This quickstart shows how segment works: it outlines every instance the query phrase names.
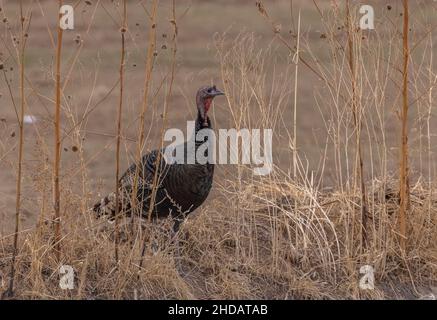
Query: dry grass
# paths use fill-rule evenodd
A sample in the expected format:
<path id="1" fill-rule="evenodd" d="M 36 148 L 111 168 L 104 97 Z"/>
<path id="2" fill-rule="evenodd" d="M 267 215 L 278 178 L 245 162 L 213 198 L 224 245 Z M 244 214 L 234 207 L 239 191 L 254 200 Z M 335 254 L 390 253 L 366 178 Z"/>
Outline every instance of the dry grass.
<path id="1" fill-rule="evenodd" d="M 37 135 L 31 161 L 27 161 L 24 182 L 32 194 L 32 210 L 39 212 L 36 226 L 0 237 L 0 275 L 7 280 L 12 264 L 15 268 L 14 299 L 236 299 L 241 298 L 280 299 L 355 299 L 420 298 L 430 293 L 437 284 L 437 197 L 431 163 L 433 159 L 430 145 L 433 133 L 430 124 L 434 84 L 432 38 L 426 34 L 423 41 L 428 43 L 420 60 L 410 55 L 410 80 L 404 83 L 419 104 L 425 121 L 423 137 L 428 166 L 411 180 L 409 205 L 405 218 L 405 232 L 399 229 L 399 213 L 402 201 L 399 180 L 388 168 L 393 156 L 387 144 L 388 124 L 393 115 L 385 111 L 387 105 L 400 106 L 402 90 L 403 43 L 396 23 L 384 33 L 357 31 L 350 26 L 357 23 L 356 7 L 352 5 L 346 17 L 339 7 L 314 8 L 323 23 L 323 35 L 329 45 L 329 63 L 322 63 L 302 27 L 291 39 L 282 33 L 268 7 L 259 2 L 258 9 L 272 32 L 273 41 L 267 46 L 260 45 L 259 38 L 251 32 L 243 32 L 233 39 L 226 33 L 214 35 L 214 59 L 218 62 L 221 84 L 226 94 L 225 108 L 231 128 L 271 128 L 275 131 L 274 142 L 279 144 L 294 165 L 287 168 L 275 165 L 270 176 L 254 176 L 251 165 L 220 166 L 224 178 L 216 179 L 214 189 L 217 195 L 188 218 L 181 228 L 178 249 L 170 240 L 170 221 L 143 224 L 132 233 L 130 218 L 117 219 L 116 227 L 104 221 L 96 221 L 89 209 L 98 196 L 89 176 L 91 159 L 100 156 L 97 150 L 91 156 L 85 154 L 84 125 L 94 107 L 89 100 L 84 114 L 78 115 L 67 95 L 69 79 L 73 76 L 81 45 L 71 57 L 63 83 L 56 76 L 58 103 L 39 94 L 60 112 L 68 125 L 62 131 L 63 137 L 53 141 L 51 134 L 52 122 L 35 126 Z M 125 45 L 124 37 L 130 37 L 129 14 L 126 32 L 121 32 L 122 42 L 121 57 L 118 64 L 119 80 L 109 93 L 120 83 L 118 110 L 138 116 L 126 124 L 121 116 L 111 112 L 116 134 L 110 142 L 117 145 L 115 167 L 119 168 L 120 138 L 124 144 L 128 137 L 121 128 L 139 125 L 134 158 L 144 151 L 149 135 L 146 123 L 161 112 L 152 108 L 161 100 L 164 104 L 159 142 L 166 127 L 167 112 L 172 106 L 172 88 L 177 65 L 177 32 L 183 17 L 176 13 L 174 0 L 169 11 L 173 34 L 167 65 L 155 65 L 156 31 L 153 25 L 160 8 L 155 0 L 147 10 L 149 43 L 153 43 L 144 54 L 145 63 L 143 97 L 136 109 L 123 104 L 123 95 L 131 90 L 124 82 L 124 55 L 128 60 L 131 48 Z M 319 84 L 314 91 L 326 131 L 326 141 L 319 141 L 323 156 L 317 170 L 309 166 L 305 155 L 297 144 L 306 142 L 295 127 L 301 111 L 300 76 L 304 71 L 317 76 Z M 77 162 L 60 165 L 59 186 L 60 210 L 62 233 L 53 233 L 51 215 L 54 171 L 60 163 L 50 161 L 61 147 L 55 141 L 71 141 L 76 148 Z M 75 271 L 75 289 L 62 291 L 59 286 L 59 267 L 64 264 L 71 265 Z M 372 265 L 375 271 L 375 290 L 361 290 L 358 285 L 362 265 Z M 0 162 L 8 158 L 15 145 L 9 137 L 0 139 Z M 116 9 L 119 27 L 124 29 L 126 13 L 122 5 Z M 335 166 L 329 168 L 325 162 L 328 154 L 333 154 Z M 338 21 L 347 21 L 347 30 L 338 29 Z M 62 255 L 53 250 L 58 238 Z M 9 132 L 7 124 L 0 123 L 2 132 Z M 364 215 L 366 219 L 365 239 L 362 232 Z M 32 93 L 39 90 L 29 80 Z M 0 294 L 7 289 L 0 280 Z M 331 178 L 331 187 L 327 188 L 327 175 Z M 214 107 L 212 118 L 220 117 Z M 399 233 L 408 235 L 403 243 Z M 368 159 L 363 171 L 363 158 Z M 285 112 L 292 105 L 293 113 Z"/>
<path id="2" fill-rule="evenodd" d="M 24 120 L 25 106 L 24 83 L 24 73 L 25 65 L 24 67 L 25 44 L 25 22 L 26 22 L 23 11 L 23 5 L 21 0 L 20 3 L 20 19 L 21 23 L 20 44 L 20 48 L 17 52 L 17 60 L 19 61 L 20 71 L 20 109 L 19 116 L 14 103 L 14 108 L 16 112 L 19 129 L 19 142 L 18 161 L 16 185 L 16 198 L 15 227 L 12 259 L 10 265 L 10 276 L 8 289 L 4 294 L 12 297 L 14 288 L 15 268 L 19 237 L 20 225 L 21 197 L 22 190 L 21 186 L 22 180 L 22 173 L 24 141 Z M 7 78 L 5 75 L 5 79 L 7 82 Z M 12 93 L 11 97 L 13 101 Z M 8 86 L 10 88 L 9 83 Z"/>
<path id="3" fill-rule="evenodd" d="M 140 249 L 133 250 L 128 242 L 121 242 L 119 248 L 120 264 L 114 263 L 111 231 L 99 232 L 90 227 L 90 217 L 79 216 L 72 209 L 67 217 L 63 243 L 64 263 L 72 265 L 76 272 L 76 289 L 70 291 L 59 289 L 58 265 L 49 250 L 51 231 L 46 225 L 40 226 L 37 232 L 27 234 L 20 248 L 16 282 L 16 298 L 129 299 L 158 299 L 219 298 L 223 299 L 252 298 L 286 299 L 353 298 L 408 298 L 424 296 L 435 280 L 436 209 L 427 210 L 429 203 L 435 204 L 437 199 L 419 184 L 413 187 L 408 254 L 401 254 L 396 230 L 397 224 L 398 199 L 394 196 L 388 199 L 380 181 L 376 183 L 376 189 L 369 188 L 368 198 L 373 215 L 367 252 L 360 254 L 360 238 L 350 239 L 351 228 L 358 234 L 360 226 L 350 224 L 351 215 L 359 215 L 359 195 L 344 194 L 339 192 L 328 194 L 300 185 L 281 175 L 266 180 L 252 181 L 240 185 L 231 181 L 226 182 L 222 191 L 229 197 L 227 202 L 215 201 L 186 222 L 180 234 L 180 254 L 174 254 L 174 249 L 169 243 L 169 223 L 147 228 L 144 232 L 150 235 L 151 241 L 159 244 L 159 251 L 147 250 L 142 267 L 138 268 L 141 256 Z M 364 262 L 375 267 L 376 290 L 372 291 L 358 290 L 359 268 Z M 12 248 L 4 238 L 2 253 L 5 268 Z M 292 210 L 295 202 L 300 210 Z"/>

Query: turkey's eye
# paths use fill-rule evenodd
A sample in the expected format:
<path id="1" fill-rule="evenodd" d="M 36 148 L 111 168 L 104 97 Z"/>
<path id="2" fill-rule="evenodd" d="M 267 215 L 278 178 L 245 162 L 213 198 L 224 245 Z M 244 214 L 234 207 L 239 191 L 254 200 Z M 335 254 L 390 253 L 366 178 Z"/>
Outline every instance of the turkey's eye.
<path id="1" fill-rule="evenodd" d="M 210 87 L 207 91 L 208 93 L 212 93 L 210 92 L 212 91 Z"/>

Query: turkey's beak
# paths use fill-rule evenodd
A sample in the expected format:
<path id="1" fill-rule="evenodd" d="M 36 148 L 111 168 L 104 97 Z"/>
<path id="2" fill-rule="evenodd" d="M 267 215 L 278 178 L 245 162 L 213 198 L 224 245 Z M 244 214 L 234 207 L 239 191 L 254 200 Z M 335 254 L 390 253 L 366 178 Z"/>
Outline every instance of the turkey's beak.
<path id="1" fill-rule="evenodd" d="M 211 93 L 211 96 L 214 97 L 222 95 L 225 95 L 224 92 L 221 91 L 217 89 L 215 89 L 214 92 Z"/>

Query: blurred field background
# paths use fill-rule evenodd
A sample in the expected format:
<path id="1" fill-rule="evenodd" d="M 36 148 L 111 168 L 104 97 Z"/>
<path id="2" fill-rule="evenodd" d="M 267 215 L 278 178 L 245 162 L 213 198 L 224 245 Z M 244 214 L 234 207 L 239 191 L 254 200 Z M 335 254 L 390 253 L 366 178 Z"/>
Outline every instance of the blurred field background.
<path id="1" fill-rule="evenodd" d="M 399 172 L 402 44 L 402 1 L 367 1 L 375 10 L 375 31 L 356 32 L 358 83 L 363 123 L 362 144 L 365 182 L 368 186 L 368 205 L 372 214 L 372 249 L 362 251 L 354 215 L 359 213 L 359 197 L 353 187 L 356 183 L 354 170 L 356 149 L 351 113 L 347 106 L 352 92 L 348 84 L 347 43 L 343 1 L 276 0 L 263 2 L 267 17 L 254 1 L 206 0 L 176 1 L 177 25 L 176 71 L 172 93 L 168 102 L 167 126 L 185 129 L 187 121 L 195 118 L 195 91 L 204 84 L 215 84 L 226 91 L 228 99 L 216 99 L 211 112 L 214 128 L 263 127 L 274 129 L 273 153 L 274 173 L 269 179 L 254 180 L 247 169 L 228 165 L 217 165 L 213 190 L 205 204 L 187 222 L 188 237 L 183 247 L 185 278 L 178 275 L 165 248 L 162 254 L 148 256 L 140 287 L 135 287 L 130 250 L 126 244 L 123 250 L 130 257 L 120 270 L 111 265 L 111 240 L 85 228 L 81 223 L 89 225 L 83 209 L 114 189 L 116 120 L 119 95 L 118 83 L 119 77 L 121 1 L 71 1 L 75 6 L 75 29 L 65 31 L 62 47 L 62 80 L 69 79 L 62 93 L 62 146 L 61 173 L 63 225 L 66 236 L 63 263 L 76 264 L 82 285 L 72 293 L 56 288 L 57 262 L 41 251 L 49 251 L 46 231 L 36 223 L 51 220 L 51 164 L 53 157 L 54 74 L 57 6 L 51 1 L 24 1 L 25 12 L 32 11 L 25 52 L 25 113 L 34 117 L 33 123 L 25 123 L 22 208 L 20 220 L 21 238 L 28 240 L 20 245 L 18 292 L 25 298 L 389 298 L 420 297 L 432 291 L 436 280 L 435 210 L 436 128 L 435 89 L 434 28 L 437 4 L 432 1 L 410 1 L 411 38 L 409 131 L 411 186 L 417 203 L 411 210 L 411 255 L 397 257 L 396 224 L 397 205 L 387 194 L 395 194 Z M 3 66 L 0 88 L 0 217 L 0 268 L 6 275 L 10 261 L 9 242 L 14 229 L 18 132 L 17 119 L 11 96 L 19 103 L 19 67 L 15 52 L 19 35 L 19 2 L 2 0 L 0 4 L 0 61 Z M 143 91 L 150 9 L 150 1 L 128 1 L 121 171 L 134 161 Z M 145 123 L 147 138 L 145 151 L 159 147 L 163 108 L 172 61 L 172 2 L 163 0 L 158 3 L 153 74 Z M 379 290 L 364 293 L 357 288 L 359 268 L 363 261 L 378 267 Z M 293 48 L 296 44 L 297 19 L 301 15 L 300 54 L 312 67 L 299 63 L 297 91 L 295 91 L 295 59 L 283 39 Z M 297 101 L 297 147 L 299 158 L 298 180 L 293 174 L 292 140 L 295 92 Z M 351 1 L 355 24 L 360 18 L 358 1 Z M 92 235 L 96 244 L 90 250 L 85 240 Z"/>
<path id="2" fill-rule="evenodd" d="M 104 99 L 89 115 L 81 126 L 84 140 L 83 151 L 90 169 L 88 175 L 93 188 L 102 182 L 105 193 L 112 188 L 108 183 L 114 179 L 114 164 L 116 109 L 118 102 L 118 90 L 113 88 L 117 84 L 120 52 L 119 6 L 102 1 L 89 6 L 82 0 L 76 9 L 75 29 L 64 33 L 63 53 L 64 59 L 63 69 L 65 73 L 79 49 L 76 65 L 64 94 L 69 102 L 69 107 L 78 119 L 99 101 Z M 242 32 L 252 33 L 257 39 L 257 48 L 266 50 L 269 45 L 277 47 L 283 53 L 276 58 L 280 69 L 289 53 L 279 45 L 273 43 L 271 31 L 258 14 L 254 3 L 250 1 L 233 2 L 229 1 L 177 1 L 178 13 L 183 16 L 179 22 L 177 65 L 175 84 L 168 115 L 170 127 L 186 129 L 186 121 L 195 118 L 195 93 L 201 85 L 213 83 L 222 88 L 219 62 L 214 45 L 214 36 L 226 34 L 226 40 L 229 44 Z M 58 7 L 42 0 L 41 5 L 46 17 L 41 14 L 39 6 L 35 5 L 26 53 L 27 75 L 41 95 L 53 101 L 39 97 L 29 88 L 27 93 L 28 97 L 29 112 L 39 120 L 38 126 L 50 130 L 54 92 L 53 75 L 54 52 L 47 29 L 46 24 L 54 31 L 56 21 L 52 18 L 56 13 Z M 125 138 L 123 144 L 127 152 L 123 153 L 122 168 L 127 168 L 129 151 L 134 152 L 143 89 L 148 20 L 144 5 L 133 1 L 128 4 L 129 29 L 126 44 L 127 49 L 126 66 L 126 111 L 123 115 Z M 157 55 L 154 69 L 157 76 L 153 84 L 155 93 L 168 73 L 171 59 L 170 46 L 172 27 L 169 21 L 171 14 L 171 2 L 162 1 L 159 5 L 157 29 Z M 9 226 L 2 225 L 4 229 L 10 228 L 8 222 L 14 213 L 15 193 L 15 174 L 6 158 L 3 158 L 1 174 L 2 211 L 10 217 L 4 219 Z M 160 130 L 159 116 L 162 112 L 163 98 L 160 94 L 149 109 L 146 126 L 149 137 L 146 148 L 150 150 L 158 147 Z M 15 114 L 11 101 L 7 96 L 6 84 L 2 83 L 2 103 L 3 133 L 11 135 L 16 130 L 14 126 Z M 319 117 L 313 101 L 309 100 L 304 105 L 310 107 L 308 111 L 302 112 L 302 125 L 310 140 L 314 141 L 313 132 L 321 129 L 322 121 L 318 127 L 312 125 L 312 115 Z M 232 128 L 229 112 L 222 100 L 213 110 L 215 128 Z M 64 143 L 63 160 L 72 165 L 78 161 L 78 154 L 71 151 L 76 142 L 67 139 Z M 26 152 L 31 162 L 36 137 L 33 124 L 26 127 Z M 272 9 L 286 25 L 289 21 L 289 3 L 285 1 L 275 3 Z M 306 72 L 307 79 L 301 83 L 308 83 L 312 85 L 302 85 L 302 99 L 311 99 L 314 77 Z M 18 15 L 18 4 L 12 0 L 3 4 L 3 13 L 9 15 L 11 20 Z M 303 0 L 304 12 L 320 27 L 320 23 L 316 13 Z M 277 164 L 282 149 L 288 149 L 288 143 L 275 144 L 274 150 Z M 66 133 L 73 125 L 63 114 L 63 129 Z M 18 73 L 8 70 L 12 83 L 18 83 Z M 6 69 L 17 68 L 10 57 L 4 64 Z M 311 35 L 319 42 L 320 31 L 314 29 Z M 290 117 L 290 107 L 284 102 L 283 111 Z M 319 160 L 320 151 L 310 147 L 315 153 L 315 164 Z M 8 56 L 11 48 L 2 50 L 4 56 Z M 286 156 L 282 158 L 286 167 L 290 159 Z M 14 161 L 15 154 L 9 153 L 9 161 Z M 12 27 L 18 27 L 15 21 L 10 21 Z M 34 213 L 30 219 L 32 224 L 36 218 Z"/>

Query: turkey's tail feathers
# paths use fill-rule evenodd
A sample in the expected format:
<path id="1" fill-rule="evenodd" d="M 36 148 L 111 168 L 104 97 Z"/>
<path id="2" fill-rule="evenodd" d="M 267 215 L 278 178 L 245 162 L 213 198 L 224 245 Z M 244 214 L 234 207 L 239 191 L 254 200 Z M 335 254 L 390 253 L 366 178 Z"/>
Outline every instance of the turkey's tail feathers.
<path id="1" fill-rule="evenodd" d="M 117 193 L 113 192 L 108 195 L 104 197 L 98 202 L 94 205 L 92 209 L 97 218 L 104 217 L 111 221 L 115 220 L 116 211 L 116 194 Z M 129 186 L 120 186 L 119 192 L 118 215 L 124 215 L 129 216 L 131 211 L 131 190 Z"/>
<path id="2" fill-rule="evenodd" d="M 115 214 L 115 205 L 116 207 L 115 194 L 113 193 L 110 194 L 102 198 L 99 202 L 94 205 L 93 210 L 98 218 L 103 217 L 101 216 L 106 216 L 109 218 L 113 218 Z"/>
<path id="3" fill-rule="evenodd" d="M 100 218 L 104 216 L 110 220 L 111 220 L 115 219 L 116 209 L 116 196 L 114 192 L 113 192 L 108 195 L 102 198 L 99 202 L 94 205 L 93 210 L 96 215 L 97 218 Z M 122 202 L 120 198 L 119 201 L 119 210 L 117 211 L 121 212 L 122 210 Z"/>

